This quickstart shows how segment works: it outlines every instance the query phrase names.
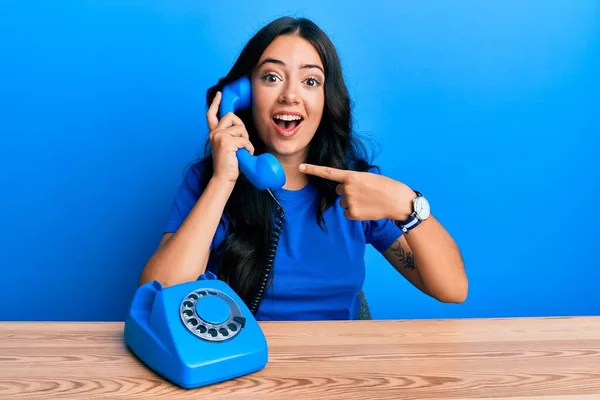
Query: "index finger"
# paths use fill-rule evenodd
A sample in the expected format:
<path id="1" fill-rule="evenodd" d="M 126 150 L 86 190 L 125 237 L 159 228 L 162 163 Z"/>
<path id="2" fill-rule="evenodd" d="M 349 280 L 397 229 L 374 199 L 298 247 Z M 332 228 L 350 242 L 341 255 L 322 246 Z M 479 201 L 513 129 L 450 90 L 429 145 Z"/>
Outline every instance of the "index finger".
<path id="1" fill-rule="evenodd" d="M 335 181 L 342 183 L 346 180 L 349 175 L 349 171 L 342 170 L 330 167 L 313 165 L 309 164 L 302 164 L 299 166 L 299 170 L 304 173 Z"/>
<path id="2" fill-rule="evenodd" d="M 222 92 L 218 91 L 215 96 L 207 112 L 207 120 L 210 131 L 213 131 L 217 126 L 219 122 L 217 115 L 217 112 L 219 108 L 221 97 L 221 93 Z"/>

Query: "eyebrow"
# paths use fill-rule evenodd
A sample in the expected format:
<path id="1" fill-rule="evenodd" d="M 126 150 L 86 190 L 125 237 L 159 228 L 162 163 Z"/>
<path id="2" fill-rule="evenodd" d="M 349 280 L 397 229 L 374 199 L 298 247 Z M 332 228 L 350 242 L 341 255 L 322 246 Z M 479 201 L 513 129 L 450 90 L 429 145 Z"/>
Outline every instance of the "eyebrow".
<path id="1" fill-rule="evenodd" d="M 266 58 L 256 67 L 259 68 L 263 65 L 269 63 L 277 64 L 285 66 L 286 64 L 282 61 L 278 59 L 272 58 Z M 301 64 L 301 69 L 307 69 L 316 68 L 320 70 L 324 74 L 323 68 L 321 66 L 314 64 L 303 64 L 302 66 Z"/>

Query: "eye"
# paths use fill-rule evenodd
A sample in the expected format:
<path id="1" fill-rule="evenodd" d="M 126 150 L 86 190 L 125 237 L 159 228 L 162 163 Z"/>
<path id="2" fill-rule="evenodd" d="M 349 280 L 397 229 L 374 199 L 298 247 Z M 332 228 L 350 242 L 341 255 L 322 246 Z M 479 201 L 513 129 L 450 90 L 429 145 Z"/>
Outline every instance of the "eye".
<path id="1" fill-rule="evenodd" d="M 276 74 L 272 73 L 267 73 L 261 76 L 261 80 L 266 81 L 264 82 L 273 83 L 278 81 L 276 80 L 281 80 Z"/>
<path id="2" fill-rule="evenodd" d="M 315 77 L 310 77 L 305 80 L 305 81 L 308 86 L 312 87 L 316 87 L 320 85 L 321 84 L 319 80 Z"/>

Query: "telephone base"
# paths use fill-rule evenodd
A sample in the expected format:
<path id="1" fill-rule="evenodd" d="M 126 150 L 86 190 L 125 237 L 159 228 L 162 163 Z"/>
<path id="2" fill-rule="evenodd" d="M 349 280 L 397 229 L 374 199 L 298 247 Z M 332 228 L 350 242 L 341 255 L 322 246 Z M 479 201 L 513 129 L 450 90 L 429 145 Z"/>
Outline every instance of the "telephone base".
<path id="1" fill-rule="evenodd" d="M 262 370 L 268 362 L 268 349 L 266 339 L 260 327 L 246 306 L 231 288 L 211 274 L 196 281 L 164 288 L 156 281 L 140 286 L 136 292 L 129 314 L 125 322 L 124 337 L 127 348 L 144 364 L 151 370 L 182 388 L 191 389 L 232 379 Z"/>

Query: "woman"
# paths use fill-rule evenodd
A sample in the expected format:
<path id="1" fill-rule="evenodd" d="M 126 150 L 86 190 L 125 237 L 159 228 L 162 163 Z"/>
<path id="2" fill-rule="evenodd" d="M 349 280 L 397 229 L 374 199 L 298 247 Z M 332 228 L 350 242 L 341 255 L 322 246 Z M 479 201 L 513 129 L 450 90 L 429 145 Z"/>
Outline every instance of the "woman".
<path id="1" fill-rule="evenodd" d="M 192 165 L 176 197 L 167 227 L 158 249 L 148 262 L 141 276 L 141 284 L 156 279 L 166 286 L 194 280 L 208 270 L 227 282 L 253 310 L 258 320 L 288 320 L 355 319 L 360 305 L 359 295 L 365 278 L 364 252 L 366 244 L 370 244 L 383 254 L 393 267 L 422 292 L 444 302 L 462 302 L 466 297 L 468 285 L 459 250 L 450 236 L 428 211 L 428 204 L 423 196 L 402 183 L 383 176 L 362 157 L 361 146 L 352 134 L 350 101 L 335 48 L 324 32 L 309 20 L 284 17 L 276 20 L 261 29 L 246 45 L 228 75 L 207 92 L 209 136 L 208 156 Z M 238 170 L 236 150 L 243 147 L 255 155 L 265 152 L 273 153 L 283 165 L 286 175 L 286 186 L 271 193 L 255 189 Z M 250 110 L 225 115 L 220 121 L 217 116 L 223 86 L 246 75 L 252 83 L 252 106 Z M 277 224 L 278 203 L 285 211 L 281 228 Z M 273 265 L 268 284 L 264 269 L 270 259 Z"/>

